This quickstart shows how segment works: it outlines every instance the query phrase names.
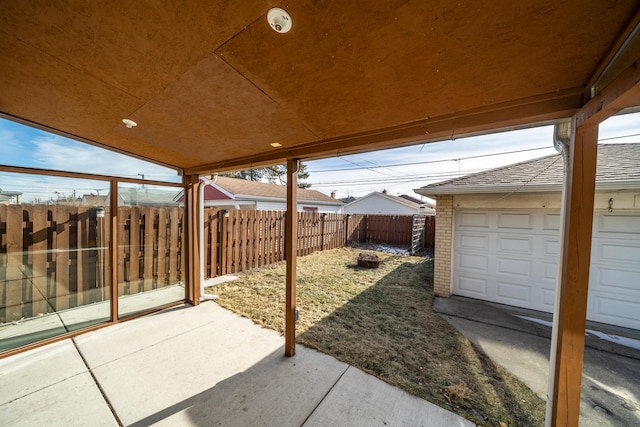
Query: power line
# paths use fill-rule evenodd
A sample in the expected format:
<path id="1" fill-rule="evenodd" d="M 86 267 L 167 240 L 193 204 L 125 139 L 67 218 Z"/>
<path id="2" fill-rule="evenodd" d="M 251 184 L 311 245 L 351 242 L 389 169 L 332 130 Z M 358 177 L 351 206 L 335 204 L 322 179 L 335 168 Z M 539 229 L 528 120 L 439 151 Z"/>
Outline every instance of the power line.
<path id="1" fill-rule="evenodd" d="M 387 176 L 393 176 L 388 174 L 375 170 L 374 169 L 382 167 L 383 166 L 376 165 L 372 162 L 367 162 L 375 165 L 375 167 L 368 167 L 359 165 L 356 163 L 343 157 L 337 157 L 340 159 L 347 162 L 355 165 L 359 167 L 355 168 L 351 168 L 351 170 L 356 170 L 367 169 L 379 174 Z"/>
<path id="2" fill-rule="evenodd" d="M 384 165 L 378 165 L 372 162 L 366 160 L 362 160 L 374 165 L 375 166 L 367 167 L 363 166 L 351 168 L 338 168 L 332 169 L 310 170 L 307 172 L 312 173 L 321 173 L 367 169 L 372 170 L 378 168 L 387 168 L 418 165 L 449 162 L 465 160 L 512 154 L 544 150 L 547 150 L 554 147 L 548 146 L 544 147 L 539 147 L 535 148 L 509 151 L 471 156 L 454 158 L 415 162 Z M 640 132 L 636 134 L 631 134 L 598 139 L 599 142 L 634 137 L 640 136 Z M 343 157 L 339 157 L 340 159 L 358 166 L 357 164 Z"/>
<path id="3" fill-rule="evenodd" d="M 439 180 L 449 178 L 458 177 L 463 175 L 486 170 L 487 169 L 475 169 L 471 170 L 464 170 L 459 173 L 459 171 L 442 173 L 435 173 L 427 175 L 413 175 L 409 177 L 405 176 L 385 178 L 359 179 L 346 181 L 316 182 L 318 183 L 310 182 L 313 187 L 350 186 L 348 185 L 358 186 L 376 184 L 382 184 L 389 183 L 422 181 L 431 179 L 435 179 Z"/>
<path id="4" fill-rule="evenodd" d="M 486 154 L 456 158 L 435 160 L 415 162 L 375 166 L 369 167 L 342 168 L 319 170 L 310 170 L 309 173 L 320 173 L 342 171 L 356 170 L 367 169 L 384 168 L 419 165 L 428 164 L 449 162 L 456 161 L 489 157 L 503 155 L 534 151 L 547 150 L 554 147 L 548 146 L 546 147 L 542 147 L 529 149 L 517 150 L 505 152 Z M 343 160 L 347 159 L 341 158 Z"/>

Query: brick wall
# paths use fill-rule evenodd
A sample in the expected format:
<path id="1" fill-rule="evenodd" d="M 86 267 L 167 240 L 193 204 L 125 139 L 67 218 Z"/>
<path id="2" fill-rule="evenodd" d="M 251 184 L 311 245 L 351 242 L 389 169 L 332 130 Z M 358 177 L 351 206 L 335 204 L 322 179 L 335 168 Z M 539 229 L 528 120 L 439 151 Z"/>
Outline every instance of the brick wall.
<path id="1" fill-rule="evenodd" d="M 435 243 L 434 276 L 434 291 L 437 296 L 443 296 L 447 297 L 451 295 L 452 238 L 453 226 L 453 196 L 436 196 L 436 220 Z"/>

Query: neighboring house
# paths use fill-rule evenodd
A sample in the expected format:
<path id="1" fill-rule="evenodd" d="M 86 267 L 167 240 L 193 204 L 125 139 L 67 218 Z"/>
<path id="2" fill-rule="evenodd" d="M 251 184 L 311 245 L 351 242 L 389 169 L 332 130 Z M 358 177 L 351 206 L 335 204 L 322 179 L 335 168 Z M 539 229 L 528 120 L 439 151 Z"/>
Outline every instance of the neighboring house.
<path id="1" fill-rule="evenodd" d="M 419 214 L 432 215 L 435 211 L 424 202 L 415 199 L 411 200 L 406 198 L 411 196 L 394 196 L 384 192 L 374 192 L 350 202 L 343 207 L 343 212 L 347 214 L 370 214 L 393 215 L 410 215 Z"/>
<path id="2" fill-rule="evenodd" d="M 20 202 L 20 197 L 22 194 L 22 192 L 6 191 L 2 191 L 0 188 L 0 204 L 7 205 L 15 203 L 15 204 L 19 204 Z"/>
<path id="3" fill-rule="evenodd" d="M 219 176 L 208 185 L 204 186 L 204 206 L 222 209 L 267 210 L 286 211 L 286 186 Z M 341 201 L 315 190 L 309 189 L 297 189 L 298 211 L 303 211 L 325 213 L 341 213 L 343 204 Z M 176 199 L 180 204 L 183 200 L 182 192 Z"/>
<path id="4" fill-rule="evenodd" d="M 415 192 L 436 199 L 437 212 L 434 287 L 437 294 L 447 296 L 453 294 L 541 311 L 553 312 L 560 245 L 560 213 L 563 176 L 563 159 L 559 154 L 425 186 Z M 640 144 L 612 144 L 598 146 L 598 158 L 587 320 L 640 330 Z"/>
<path id="5" fill-rule="evenodd" d="M 118 206 L 165 207 L 176 207 L 180 205 L 174 200 L 180 192 L 180 190 L 161 190 L 144 186 L 142 187 L 120 187 L 118 190 Z M 103 195 L 85 194 L 81 197 L 70 200 L 59 200 L 54 203 L 60 205 L 76 206 L 99 207 L 104 207 L 109 205 L 110 194 Z"/>
<path id="6" fill-rule="evenodd" d="M 86 194 L 81 197 L 80 204 L 82 206 L 101 207 L 108 206 L 109 202 L 109 195 L 100 195 Z"/>

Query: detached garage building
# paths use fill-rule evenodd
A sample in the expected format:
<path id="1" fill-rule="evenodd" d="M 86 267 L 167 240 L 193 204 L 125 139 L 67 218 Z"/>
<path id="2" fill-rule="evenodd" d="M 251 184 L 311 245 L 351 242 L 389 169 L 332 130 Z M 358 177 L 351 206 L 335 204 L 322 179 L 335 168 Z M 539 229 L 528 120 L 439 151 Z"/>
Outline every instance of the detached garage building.
<path id="1" fill-rule="evenodd" d="M 437 211 L 434 286 L 436 294 L 443 296 L 457 295 L 547 312 L 553 312 L 560 245 L 560 212 L 563 175 L 563 157 L 558 154 L 426 186 L 416 190 L 418 194 L 435 198 Z M 599 145 L 587 320 L 640 330 L 640 144 Z"/>

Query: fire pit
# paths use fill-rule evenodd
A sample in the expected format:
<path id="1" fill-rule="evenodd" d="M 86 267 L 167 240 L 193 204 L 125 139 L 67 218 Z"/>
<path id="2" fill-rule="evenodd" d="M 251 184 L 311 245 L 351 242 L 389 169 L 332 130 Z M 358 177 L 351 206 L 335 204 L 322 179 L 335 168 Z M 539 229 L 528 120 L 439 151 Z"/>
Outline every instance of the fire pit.
<path id="1" fill-rule="evenodd" d="M 364 253 L 360 253 L 357 259 L 357 265 L 361 267 L 372 268 L 379 268 L 382 261 L 376 254 L 370 253 L 362 252 Z"/>

